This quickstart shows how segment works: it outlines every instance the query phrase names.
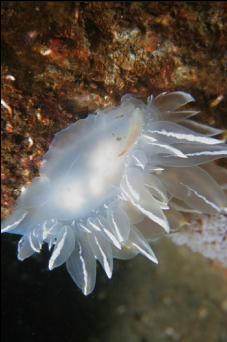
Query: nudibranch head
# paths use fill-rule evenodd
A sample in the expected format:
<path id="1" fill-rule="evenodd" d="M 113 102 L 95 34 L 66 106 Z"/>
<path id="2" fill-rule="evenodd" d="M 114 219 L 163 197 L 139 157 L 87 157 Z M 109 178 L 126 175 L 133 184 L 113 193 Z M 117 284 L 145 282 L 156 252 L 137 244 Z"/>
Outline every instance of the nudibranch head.
<path id="1" fill-rule="evenodd" d="M 223 142 L 212 137 L 222 131 L 195 122 L 188 118 L 198 113 L 191 109 L 181 109 L 185 105 L 195 100 L 192 96 L 184 92 L 177 91 L 170 93 L 163 93 L 154 98 L 150 97 L 146 103 L 130 95 L 124 95 L 118 107 L 108 108 L 89 115 L 86 119 L 80 120 L 56 134 L 52 143 L 44 158 L 39 177 L 35 178 L 31 186 L 26 188 L 18 199 L 12 215 L 3 222 L 2 232 L 22 235 L 18 245 L 18 257 L 21 261 L 42 250 L 43 243 L 47 243 L 52 253 L 49 263 L 50 270 L 65 263 L 68 271 L 75 282 L 86 296 L 94 290 L 96 277 L 96 259 L 100 262 L 109 278 L 112 274 L 114 258 L 127 259 L 141 253 L 156 264 L 158 261 L 149 244 L 154 227 L 162 227 L 167 234 L 181 211 L 213 214 L 227 212 L 226 196 L 223 190 L 226 184 L 218 184 L 218 168 L 216 175 L 217 181 L 206 171 L 206 163 L 227 155 L 227 146 Z M 150 218 L 150 223 L 143 224 L 145 218 Z"/>

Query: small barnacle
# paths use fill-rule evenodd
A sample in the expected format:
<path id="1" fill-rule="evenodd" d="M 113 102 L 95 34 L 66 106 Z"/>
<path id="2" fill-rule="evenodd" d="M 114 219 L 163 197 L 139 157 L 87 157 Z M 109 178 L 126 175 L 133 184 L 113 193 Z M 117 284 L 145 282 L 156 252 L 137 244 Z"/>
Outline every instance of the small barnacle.
<path id="1" fill-rule="evenodd" d="M 213 137 L 222 131 L 194 122 L 191 118 L 198 113 L 183 106 L 195 100 L 190 94 L 179 91 L 163 93 L 156 97 L 150 96 L 146 103 L 130 95 L 123 96 L 119 106 L 97 111 L 97 115 L 91 114 L 85 119 L 77 121 L 55 135 L 40 170 L 40 176 L 34 179 L 31 185 L 24 190 L 17 201 L 13 214 L 3 222 L 2 232 L 22 235 L 18 245 L 18 259 L 23 260 L 41 251 L 43 243 L 47 243 L 52 252 L 49 263 L 50 270 L 66 263 L 67 270 L 78 287 L 87 295 L 93 291 L 96 279 L 96 260 L 100 262 L 108 277 L 112 278 L 113 258 L 124 259 L 132 258 L 140 253 L 153 262 L 159 263 L 149 243 L 152 239 L 154 229 L 158 227 L 169 233 L 170 229 L 185 224 L 180 212 L 219 214 L 227 213 L 227 202 L 225 193 L 227 180 L 222 170 L 212 165 L 212 172 L 208 166 L 210 161 L 227 156 L 227 145 Z"/>
<path id="2" fill-rule="evenodd" d="M 52 54 L 52 50 L 51 49 L 44 46 L 43 45 L 40 49 L 40 54 L 44 56 L 50 56 L 48 55 Z"/>
<path id="3" fill-rule="evenodd" d="M 33 146 L 34 142 L 31 136 L 29 134 L 27 138 L 29 148 L 31 148 Z"/>
<path id="4" fill-rule="evenodd" d="M 14 76 L 9 74 L 10 75 L 6 75 L 5 79 L 6 77 L 6 80 L 15 81 L 16 79 Z"/>
<path id="5" fill-rule="evenodd" d="M 1 106 L 3 106 L 8 112 L 12 117 L 13 112 L 12 108 L 8 105 L 4 99 L 1 99 Z"/>
<path id="6" fill-rule="evenodd" d="M 212 106 L 212 108 L 217 106 L 223 101 L 224 97 L 222 94 L 220 95 L 218 95 L 215 99 L 211 101 L 210 106 L 211 108 Z"/>

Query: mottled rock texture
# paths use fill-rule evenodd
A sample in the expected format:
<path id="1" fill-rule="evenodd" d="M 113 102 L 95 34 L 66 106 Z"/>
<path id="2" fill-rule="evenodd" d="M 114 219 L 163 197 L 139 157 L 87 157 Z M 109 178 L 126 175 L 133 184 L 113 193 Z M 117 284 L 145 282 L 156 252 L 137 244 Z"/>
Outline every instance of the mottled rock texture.
<path id="1" fill-rule="evenodd" d="M 22 186 L 30 181 L 36 175 L 42 158 L 56 132 L 97 108 L 117 103 L 123 94 L 130 92 L 146 98 L 150 93 L 157 94 L 162 91 L 183 90 L 191 93 L 197 100 L 196 106 L 202 110 L 198 120 L 220 128 L 227 128 L 226 102 L 227 88 L 226 74 L 227 64 L 226 51 L 227 45 L 226 2 L 37 2 L 2 2 L 2 83 L 2 217 L 9 214 Z M 62 268 L 52 273 L 46 271 L 45 255 L 20 263 L 16 259 L 16 238 L 3 236 L 3 253 L 3 340 L 10 341 L 16 337 L 24 341 L 115 341 L 190 341 L 225 342 L 227 337 L 226 306 L 226 276 L 220 266 L 182 248 L 160 241 L 157 253 L 160 257 L 160 265 L 156 268 L 140 258 L 120 264 L 114 278 L 110 283 L 100 272 L 98 287 L 92 297 L 83 298 Z"/>

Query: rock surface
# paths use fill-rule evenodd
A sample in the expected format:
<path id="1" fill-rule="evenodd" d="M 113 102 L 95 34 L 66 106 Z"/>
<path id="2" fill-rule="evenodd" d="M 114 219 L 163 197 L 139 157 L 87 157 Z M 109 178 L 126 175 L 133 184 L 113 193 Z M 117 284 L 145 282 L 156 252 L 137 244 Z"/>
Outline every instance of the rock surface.
<path id="1" fill-rule="evenodd" d="M 226 76 L 227 62 L 226 56 L 227 38 L 226 3 L 222 2 L 54 2 L 10 2 L 2 2 L 2 80 L 1 84 L 2 96 L 2 217 L 9 215 L 22 187 L 38 174 L 39 165 L 55 133 L 69 124 L 98 108 L 117 103 L 123 94 L 130 92 L 145 98 L 152 93 L 156 95 L 162 91 L 183 90 L 191 93 L 197 100 L 196 106 L 202 110 L 198 120 L 219 128 L 227 128 L 226 102 L 227 88 Z M 220 265 L 205 259 L 183 247 L 177 247 L 161 239 L 156 250 L 161 263 L 157 268 L 140 257 L 128 262 L 116 263 L 113 281 L 108 281 L 101 271 L 98 276 L 99 282 L 93 296 L 84 298 L 61 267 L 53 272 L 47 272 L 45 253 L 23 263 L 17 262 L 15 253 L 17 237 L 3 236 L 3 290 L 3 341 L 11 341 L 16 337 L 26 342 L 57 341 L 114 341 L 147 342 L 154 341 L 223 342 L 227 340 L 227 311 L 226 272 Z"/>

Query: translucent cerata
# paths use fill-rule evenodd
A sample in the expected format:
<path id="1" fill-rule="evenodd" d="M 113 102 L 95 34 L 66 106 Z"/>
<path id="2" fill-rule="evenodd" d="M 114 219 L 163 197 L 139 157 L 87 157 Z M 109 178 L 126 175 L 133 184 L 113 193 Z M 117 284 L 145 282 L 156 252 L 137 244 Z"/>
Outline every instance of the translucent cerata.
<path id="1" fill-rule="evenodd" d="M 84 119 L 72 124 L 56 134 L 44 158 L 38 177 L 33 180 L 32 184 L 23 191 L 17 201 L 12 215 L 2 223 L 2 232 L 21 235 L 18 245 L 18 259 L 23 260 L 40 251 L 45 242 L 51 252 L 49 264 L 51 270 L 65 263 L 68 271 L 73 280 L 86 296 L 93 291 L 96 280 L 96 260 L 101 264 L 110 279 L 112 275 L 114 258 L 123 259 L 131 258 L 140 253 L 156 264 L 158 261 L 149 243 L 155 229 L 159 228 L 168 233 L 172 227 L 177 228 L 182 212 L 190 212 L 214 214 L 227 212 L 227 203 L 225 191 L 227 187 L 227 175 L 225 170 L 210 164 L 213 160 L 227 156 L 227 145 L 221 140 L 212 137 L 221 133 L 221 131 L 191 120 L 198 112 L 190 108 L 187 104 L 195 100 L 190 94 L 179 91 L 163 93 L 156 97 L 150 96 L 146 103 L 131 95 L 124 95 L 119 106 L 100 110 Z"/>

